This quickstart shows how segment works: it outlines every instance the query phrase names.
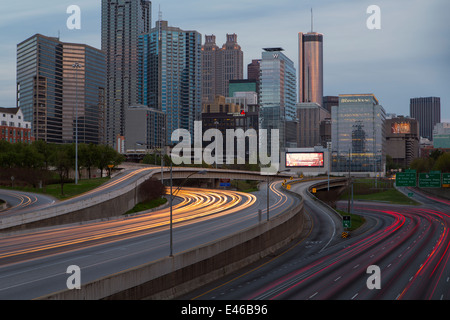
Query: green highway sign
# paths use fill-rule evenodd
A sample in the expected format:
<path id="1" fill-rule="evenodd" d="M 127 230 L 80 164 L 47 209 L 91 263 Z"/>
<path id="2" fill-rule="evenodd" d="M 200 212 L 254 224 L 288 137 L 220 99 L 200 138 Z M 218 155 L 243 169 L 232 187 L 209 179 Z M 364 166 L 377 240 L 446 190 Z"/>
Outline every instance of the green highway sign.
<path id="1" fill-rule="evenodd" d="M 346 228 L 350 228 L 351 226 L 351 216 L 343 216 L 343 227 Z"/>
<path id="2" fill-rule="evenodd" d="M 441 186 L 441 173 L 438 171 L 432 171 L 428 173 L 419 173 L 419 187 L 422 188 L 440 188 Z"/>
<path id="3" fill-rule="evenodd" d="M 401 187 L 416 187 L 416 172 L 400 172 L 396 173 L 396 186 Z"/>
<path id="4" fill-rule="evenodd" d="M 446 188 L 450 188 L 450 173 L 443 173 L 442 176 L 442 187 Z"/>

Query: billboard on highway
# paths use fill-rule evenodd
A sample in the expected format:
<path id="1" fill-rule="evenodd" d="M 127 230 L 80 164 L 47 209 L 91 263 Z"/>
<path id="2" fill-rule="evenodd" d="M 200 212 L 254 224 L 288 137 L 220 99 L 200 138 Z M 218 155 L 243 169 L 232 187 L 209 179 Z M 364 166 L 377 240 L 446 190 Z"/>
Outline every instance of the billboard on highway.
<path id="1" fill-rule="evenodd" d="M 304 152 L 298 153 L 297 151 L 292 153 L 286 153 L 286 168 L 293 167 L 324 167 L 324 152 Z"/>

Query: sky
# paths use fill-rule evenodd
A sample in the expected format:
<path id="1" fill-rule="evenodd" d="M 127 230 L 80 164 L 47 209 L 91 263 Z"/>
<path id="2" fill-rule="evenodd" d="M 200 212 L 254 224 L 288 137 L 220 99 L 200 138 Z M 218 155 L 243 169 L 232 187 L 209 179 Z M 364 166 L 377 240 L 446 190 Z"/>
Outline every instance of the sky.
<path id="1" fill-rule="evenodd" d="M 450 0 L 235 0 L 153 0 L 152 5 L 152 27 L 158 18 L 158 12 L 160 6 L 163 19 L 168 21 L 170 26 L 178 27 L 184 30 L 196 30 L 204 36 L 215 34 L 217 46 L 226 42 L 226 34 L 236 33 L 244 54 L 244 76 L 246 76 L 246 66 L 253 59 L 260 59 L 263 47 L 282 47 L 286 55 L 298 66 L 298 32 L 311 32 L 311 7 L 314 15 L 313 31 L 324 34 L 324 95 L 354 94 L 373 93 L 387 112 L 408 116 L 410 98 L 435 96 L 441 98 L 441 122 L 450 122 Z M 101 0 L 22 0 L 18 1 L 3 1 L 0 10 L 0 107 L 16 107 L 16 52 L 17 44 L 37 33 L 49 36 L 60 37 L 61 41 L 87 44 L 101 49 Z M 66 22 L 71 15 L 66 12 L 69 5 L 78 5 L 81 10 L 81 29 L 69 30 Z M 371 4 L 380 7 L 380 29 L 369 29 L 366 22 L 373 16 L 366 11 Z"/>

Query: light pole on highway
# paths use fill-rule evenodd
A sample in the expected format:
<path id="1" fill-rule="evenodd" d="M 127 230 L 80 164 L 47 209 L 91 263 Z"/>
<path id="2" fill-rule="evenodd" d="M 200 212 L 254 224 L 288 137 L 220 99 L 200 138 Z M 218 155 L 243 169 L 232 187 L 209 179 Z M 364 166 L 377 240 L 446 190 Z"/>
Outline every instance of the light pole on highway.
<path id="1" fill-rule="evenodd" d="M 205 170 L 201 170 L 197 172 L 195 172 L 191 174 L 187 177 L 185 179 L 182 183 L 175 191 L 174 193 L 172 190 L 173 186 L 172 169 L 172 162 L 171 160 L 170 167 L 170 195 L 169 199 L 170 213 L 170 256 L 173 256 L 173 207 L 172 209 L 173 203 L 173 195 L 177 193 L 183 186 L 188 179 L 193 175 L 198 174 L 205 174 L 208 172 Z"/>
<path id="2" fill-rule="evenodd" d="M 270 179 L 270 175 L 268 175 L 267 178 L 267 212 L 266 210 L 267 221 L 269 221 L 269 195 L 270 187 L 269 189 Z M 284 169 L 286 170 L 278 171 L 277 174 L 278 174 L 282 172 L 288 172 L 291 170 L 289 169 Z"/>
<path id="3" fill-rule="evenodd" d="M 75 108 L 76 115 L 75 116 L 75 184 L 78 184 L 78 83 L 77 76 L 78 70 L 83 66 L 77 62 L 73 64 L 73 68 L 75 69 L 75 85 L 76 89 Z"/>

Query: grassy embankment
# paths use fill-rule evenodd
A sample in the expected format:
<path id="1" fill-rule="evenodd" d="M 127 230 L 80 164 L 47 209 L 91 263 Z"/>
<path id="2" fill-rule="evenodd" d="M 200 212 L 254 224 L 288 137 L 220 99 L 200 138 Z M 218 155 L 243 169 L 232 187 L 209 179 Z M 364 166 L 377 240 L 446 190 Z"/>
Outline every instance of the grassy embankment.
<path id="1" fill-rule="evenodd" d="M 420 204 L 397 190 L 393 186 L 393 180 L 377 180 L 375 185 L 375 180 L 367 178 L 365 179 L 355 179 L 353 187 L 353 200 L 360 200 L 405 205 L 418 205 Z M 352 214 L 348 214 L 348 212 L 341 210 L 336 210 L 342 215 L 351 215 L 352 227 L 349 231 L 355 230 L 361 226 L 365 221 L 363 216 Z M 340 200 L 348 200 L 350 196 L 348 190 L 341 196 Z"/>
<path id="2" fill-rule="evenodd" d="M 44 194 L 55 198 L 60 200 L 64 200 L 76 196 L 94 189 L 100 186 L 111 179 L 108 177 L 103 178 L 83 179 L 78 181 L 78 184 L 72 183 L 65 183 L 63 188 L 64 194 L 61 194 L 61 184 L 54 184 L 48 185 L 42 189 L 38 189 L 31 187 L 8 187 L 2 186 L 1 188 L 5 189 L 36 193 Z"/>

